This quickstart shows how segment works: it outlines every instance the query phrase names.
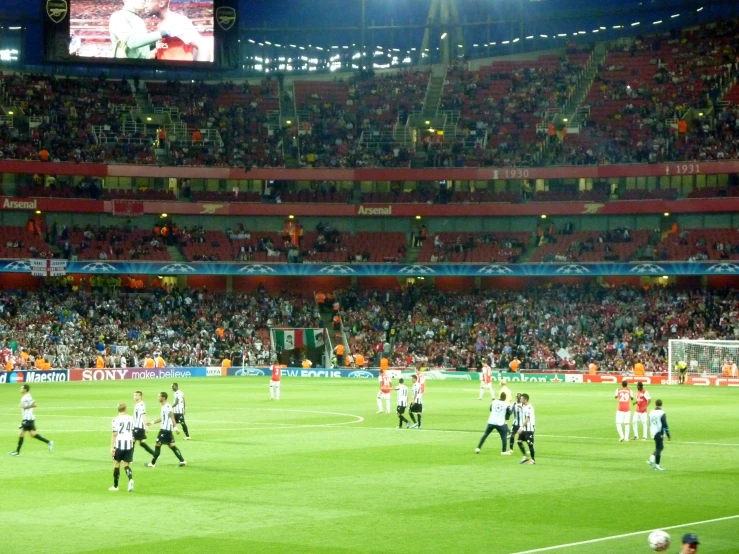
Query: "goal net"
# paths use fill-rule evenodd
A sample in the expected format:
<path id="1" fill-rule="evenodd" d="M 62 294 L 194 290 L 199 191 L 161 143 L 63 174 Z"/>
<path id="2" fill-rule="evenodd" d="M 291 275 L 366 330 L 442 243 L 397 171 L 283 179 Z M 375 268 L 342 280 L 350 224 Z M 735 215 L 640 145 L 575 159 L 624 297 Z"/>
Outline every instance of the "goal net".
<path id="1" fill-rule="evenodd" d="M 668 378 L 670 383 L 677 383 L 681 381 L 681 367 L 685 376 L 717 377 L 721 376 L 728 377 L 739 377 L 739 341 L 719 340 L 697 340 L 679 339 L 668 341 Z"/>

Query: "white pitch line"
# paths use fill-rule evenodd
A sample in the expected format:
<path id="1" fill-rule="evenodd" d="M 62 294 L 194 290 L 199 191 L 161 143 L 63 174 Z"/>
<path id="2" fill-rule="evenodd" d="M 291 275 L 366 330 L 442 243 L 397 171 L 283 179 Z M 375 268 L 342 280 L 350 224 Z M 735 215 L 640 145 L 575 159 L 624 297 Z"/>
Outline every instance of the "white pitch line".
<path id="1" fill-rule="evenodd" d="M 598 543 L 622 538 L 626 538 L 650 533 L 653 529 L 647 530 L 610 536 L 594 539 L 558 545 L 513 553 L 514 554 L 531 554 L 568 548 L 578 546 Z M 660 528 L 663 530 L 669 530 L 702 525 L 712 523 L 731 520 L 739 518 L 739 514 L 725 517 L 717 518 Z"/>
<path id="2" fill-rule="evenodd" d="M 619 440 L 615 438 L 576 436 L 568 436 L 541 434 L 537 433 L 537 437 L 560 439 L 582 440 L 603 441 L 617 442 Z M 725 443 L 703 442 L 675 441 L 671 441 L 667 444 L 674 445 L 693 445 L 702 446 L 739 447 L 739 443 Z M 483 430 L 479 431 L 455 430 L 433 429 L 422 428 L 417 430 L 423 432 L 468 434 L 481 435 Z M 359 427 L 360 429 L 381 430 L 394 430 L 398 428 L 394 426 L 392 427 Z M 631 440 L 627 442 L 644 442 Z"/>

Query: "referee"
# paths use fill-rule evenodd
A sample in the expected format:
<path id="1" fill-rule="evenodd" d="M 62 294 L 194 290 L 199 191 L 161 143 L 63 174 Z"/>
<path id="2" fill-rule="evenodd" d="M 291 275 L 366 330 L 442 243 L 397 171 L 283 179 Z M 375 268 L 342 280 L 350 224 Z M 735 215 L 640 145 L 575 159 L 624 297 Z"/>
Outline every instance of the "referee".
<path id="1" fill-rule="evenodd" d="M 507 450 L 507 441 L 508 429 L 506 421 L 510 416 L 511 412 L 511 408 L 506 404 L 506 394 L 503 392 L 498 400 L 493 400 L 490 410 L 490 415 L 488 420 L 488 424 L 475 452 L 479 454 L 484 443 L 487 438 L 494 430 L 498 432 L 500 436 L 502 444 L 502 455 L 511 455 L 512 453 Z"/>

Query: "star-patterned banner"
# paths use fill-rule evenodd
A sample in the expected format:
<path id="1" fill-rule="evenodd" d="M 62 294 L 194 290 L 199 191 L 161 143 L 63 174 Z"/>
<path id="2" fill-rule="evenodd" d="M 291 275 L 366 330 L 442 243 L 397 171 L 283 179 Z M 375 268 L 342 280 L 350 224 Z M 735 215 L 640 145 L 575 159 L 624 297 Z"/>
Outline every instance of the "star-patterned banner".
<path id="1" fill-rule="evenodd" d="M 739 261 L 611 263 L 533 263 L 511 264 L 405 264 L 383 263 L 355 264 L 309 264 L 211 263 L 199 262 L 193 263 L 130 261 L 79 261 L 67 263 L 67 274 L 130 275 L 156 275 L 161 276 L 186 275 L 259 276 L 338 276 L 353 277 L 376 276 L 413 277 L 508 277 L 619 276 L 739 275 Z M 1 260 L 0 271 L 15 273 L 31 273 L 31 264 L 29 260 Z"/>

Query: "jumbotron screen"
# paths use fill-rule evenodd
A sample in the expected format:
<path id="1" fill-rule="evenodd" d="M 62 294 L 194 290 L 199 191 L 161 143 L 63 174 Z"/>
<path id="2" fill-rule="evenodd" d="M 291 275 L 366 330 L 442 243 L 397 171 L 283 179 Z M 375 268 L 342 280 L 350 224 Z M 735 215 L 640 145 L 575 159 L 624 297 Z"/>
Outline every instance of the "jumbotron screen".
<path id="1" fill-rule="evenodd" d="M 84 58 L 106 58 L 110 60 L 132 61 L 157 60 L 164 62 L 213 62 L 214 52 L 214 11 L 213 0 L 71 0 L 69 5 L 70 13 L 70 30 L 69 55 Z"/>

